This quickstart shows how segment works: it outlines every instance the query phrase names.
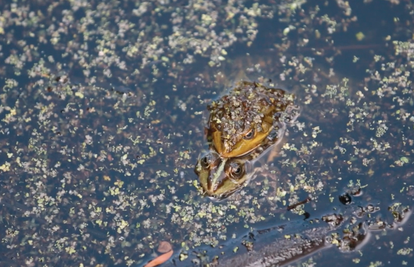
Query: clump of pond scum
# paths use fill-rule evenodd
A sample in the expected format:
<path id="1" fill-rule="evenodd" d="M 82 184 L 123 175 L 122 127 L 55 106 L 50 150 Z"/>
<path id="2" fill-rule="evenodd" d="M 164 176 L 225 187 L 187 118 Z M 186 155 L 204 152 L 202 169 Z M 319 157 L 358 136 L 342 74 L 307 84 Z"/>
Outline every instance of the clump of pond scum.
<path id="1" fill-rule="evenodd" d="M 0 122 L 0 266 L 143 266 L 152 259 L 160 241 L 172 243 L 174 254 L 164 265 L 191 266 L 195 263 L 223 264 L 234 261 L 252 264 L 261 261 L 269 265 L 298 264 L 328 266 L 333 253 L 339 266 L 359 265 L 386 265 L 389 260 L 410 266 L 413 228 L 412 220 L 414 119 L 412 73 L 414 55 L 412 3 L 405 1 L 327 1 L 322 3 L 311 1 L 197 1 L 23 1 L 1 1 L 0 22 Z M 203 113 L 210 102 L 220 97 L 239 71 L 245 72 L 251 81 L 296 94 L 295 104 L 301 106 L 301 115 L 286 131 L 287 139 L 278 155 L 262 165 L 270 175 L 256 177 L 251 183 L 229 199 L 217 203 L 201 196 L 197 190 L 198 179 L 193 170 L 196 159 L 205 147 Z M 346 193 L 352 200 L 339 200 Z"/>

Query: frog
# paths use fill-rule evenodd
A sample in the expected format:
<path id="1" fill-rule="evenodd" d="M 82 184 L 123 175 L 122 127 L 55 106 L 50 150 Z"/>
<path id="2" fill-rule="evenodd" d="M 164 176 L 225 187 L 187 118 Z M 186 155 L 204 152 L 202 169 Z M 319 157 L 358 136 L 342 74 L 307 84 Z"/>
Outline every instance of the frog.
<path id="1" fill-rule="evenodd" d="M 244 156 L 257 148 L 270 142 L 273 144 L 278 142 L 284 134 L 287 125 L 293 122 L 299 114 L 299 108 L 294 103 L 295 95 L 279 88 L 270 88 L 261 83 L 248 81 L 243 81 L 237 83 L 231 91 L 226 95 L 208 105 L 207 109 L 210 113 L 205 133 L 207 140 L 211 149 L 215 150 L 222 159 Z"/>

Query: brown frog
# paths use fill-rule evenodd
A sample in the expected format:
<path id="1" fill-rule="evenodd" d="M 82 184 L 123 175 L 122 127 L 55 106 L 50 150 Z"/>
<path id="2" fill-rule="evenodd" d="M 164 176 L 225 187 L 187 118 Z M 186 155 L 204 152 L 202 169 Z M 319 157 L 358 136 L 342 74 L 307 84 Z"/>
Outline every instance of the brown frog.
<path id="1" fill-rule="evenodd" d="M 295 120 L 299 113 L 298 107 L 294 105 L 294 100 L 295 96 L 281 89 L 273 88 L 269 88 L 259 83 L 244 81 L 240 81 L 229 93 L 218 100 L 211 103 L 208 107 L 210 114 L 208 122 L 208 126 L 205 130 L 207 138 L 211 148 L 215 150 L 222 159 L 242 156 L 269 142 L 273 144 L 278 142 L 284 134 L 286 124 Z"/>

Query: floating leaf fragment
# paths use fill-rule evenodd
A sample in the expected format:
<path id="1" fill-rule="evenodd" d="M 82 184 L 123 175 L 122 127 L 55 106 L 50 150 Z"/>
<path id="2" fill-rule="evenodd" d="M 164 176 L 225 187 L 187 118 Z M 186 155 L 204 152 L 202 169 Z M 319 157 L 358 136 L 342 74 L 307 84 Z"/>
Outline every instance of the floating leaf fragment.
<path id="1" fill-rule="evenodd" d="M 170 251 L 161 255 L 154 259 L 144 266 L 145 267 L 154 267 L 159 265 L 165 262 L 172 256 L 173 252 L 173 250 L 170 250 Z"/>
<path id="2" fill-rule="evenodd" d="M 167 241 L 161 241 L 158 248 L 158 252 L 162 253 L 166 253 L 172 250 L 172 245 Z"/>

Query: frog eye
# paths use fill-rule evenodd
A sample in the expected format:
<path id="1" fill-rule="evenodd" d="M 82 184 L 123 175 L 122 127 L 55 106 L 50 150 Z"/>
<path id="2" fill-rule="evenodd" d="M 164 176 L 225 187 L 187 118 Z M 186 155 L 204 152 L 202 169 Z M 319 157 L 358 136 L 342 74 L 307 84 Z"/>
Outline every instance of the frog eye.
<path id="1" fill-rule="evenodd" d="M 236 175 L 240 175 L 242 171 L 241 167 L 239 166 L 237 167 L 233 170 L 234 175 L 235 174 Z"/>
<path id="2" fill-rule="evenodd" d="M 245 134 L 243 138 L 246 140 L 250 140 L 251 139 L 255 136 L 255 132 L 254 128 L 252 129 L 248 132 Z"/>
<path id="3" fill-rule="evenodd" d="M 209 168 L 212 162 L 212 157 L 211 155 L 207 155 L 203 157 L 200 161 L 203 168 L 205 169 Z"/>
<path id="4" fill-rule="evenodd" d="M 229 174 L 230 178 L 235 179 L 240 179 L 244 173 L 244 170 L 242 165 L 236 162 L 232 162 L 229 167 Z"/>

